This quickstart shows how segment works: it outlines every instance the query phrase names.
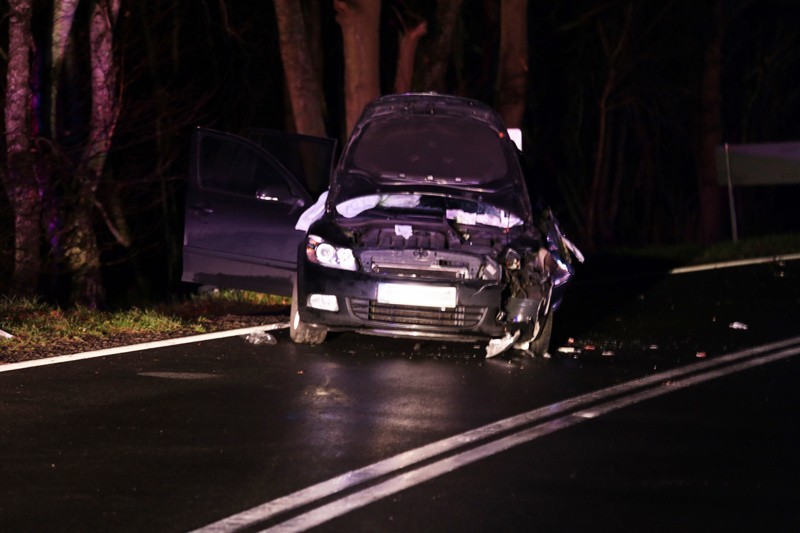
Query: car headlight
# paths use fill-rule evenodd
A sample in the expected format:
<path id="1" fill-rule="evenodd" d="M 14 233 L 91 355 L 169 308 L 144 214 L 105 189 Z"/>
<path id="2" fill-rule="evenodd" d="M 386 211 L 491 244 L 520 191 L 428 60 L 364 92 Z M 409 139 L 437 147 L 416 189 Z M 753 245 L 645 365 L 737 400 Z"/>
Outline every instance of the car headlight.
<path id="1" fill-rule="evenodd" d="M 345 247 L 338 247 L 324 241 L 321 237 L 314 235 L 309 235 L 306 246 L 306 253 L 309 261 L 318 264 L 329 267 L 352 271 L 357 271 L 357 266 L 356 261 L 352 249 Z"/>

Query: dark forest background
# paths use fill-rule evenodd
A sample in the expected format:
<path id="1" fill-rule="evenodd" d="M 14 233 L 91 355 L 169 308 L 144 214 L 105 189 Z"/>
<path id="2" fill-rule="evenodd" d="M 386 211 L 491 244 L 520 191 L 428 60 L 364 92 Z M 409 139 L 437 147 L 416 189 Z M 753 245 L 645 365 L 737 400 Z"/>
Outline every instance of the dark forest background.
<path id="1" fill-rule="evenodd" d="M 253 127 L 295 131 L 274 3 L 223 0 L 80 0 L 62 62 L 53 44 L 55 0 L 1 0 L 0 40 L 4 109 L 8 110 L 14 45 L 9 33 L 18 5 L 30 4 L 29 88 L 25 155 L 34 158 L 32 179 L 42 209 L 36 217 L 41 268 L 35 279 L 15 284 L 15 253 L 19 223 L 13 177 L 15 165 L 8 116 L 2 142 L 4 195 L 0 195 L 0 291 L 5 294 L 34 293 L 63 302 L 128 304 L 185 291 L 180 282 L 183 200 L 191 133 L 197 125 L 240 134 Z M 548 2 L 532 0 L 523 3 L 527 21 L 527 72 L 521 123 L 526 157 L 536 174 L 533 186 L 553 206 L 567 233 L 585 250 L 730 239 L 725 189 L 708 185 L 710 147 L 716 144 L 800 140 L 800 3 L 795 0 L 613 0 Z M 471 97 L 499 107 L 498 75 L 501 34 L 500 0 L 385 0 L 380 2 L 378 83 L 381 94 L 395 91 L 401 36 L 426 23 L 414 56 L 411 89 L 439 91 Z M 301 5 L 310 37 L 321 46 L 312 49 L 323 96 L 321 111 L 326 134 L 344 141 L 347 131 L 346 62 L 335 3 L 355 9 L 367 0 L 304 0 Z M 92 171 L 86 157 L 93 105 L 91 49 L 96 7 L 109 11 L 113 38 L 110 55 L 118 113 L 101 169 Z M 740 234 L 748 237 L 799 229 L 798 186 L 737 188 Z M 82 208 L 95 231 L 102 287 L 90 298 L 73 288 L 81 266 L 73 260 L 81 239 L 70 241 L 68 221 Z M 441 84 L 431 88 L 428 73 L 441 49 L 444 4 L 455 12 Z"/>

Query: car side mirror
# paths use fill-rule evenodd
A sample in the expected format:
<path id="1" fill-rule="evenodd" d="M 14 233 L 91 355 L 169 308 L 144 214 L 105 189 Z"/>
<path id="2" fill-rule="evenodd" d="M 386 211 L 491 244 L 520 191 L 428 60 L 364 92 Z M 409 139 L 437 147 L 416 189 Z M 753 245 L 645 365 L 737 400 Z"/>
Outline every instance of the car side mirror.
<path id="1" fill-rule="evenodd" d="M 305 205 L 305 201 L 301 198 L 293 197 L 283 187 L 262 187 L 257 190 L 255 194 L 256 199 L 261 201 L 288 204 L 294 207 L 302 207 Z"/>
<path id="2" fill-rule="evenodd" d="M 257 190 L 255 194 L 256 199 L 263 201 L 276 202 L 280 202 L 281 200 L 280 195 L 278 191 L 272 188 L 268 187 L 262 187 Z"/>

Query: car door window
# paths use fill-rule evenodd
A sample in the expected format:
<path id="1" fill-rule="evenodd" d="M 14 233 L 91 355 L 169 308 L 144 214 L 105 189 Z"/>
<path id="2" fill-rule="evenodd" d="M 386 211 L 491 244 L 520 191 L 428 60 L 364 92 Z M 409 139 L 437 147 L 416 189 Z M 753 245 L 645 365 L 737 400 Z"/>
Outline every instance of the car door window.
<path id="1" fill-rule="evenodd" d="M 204 136 L 198 140 L 201 144 L 198 153 L 200 159 L 198 177 L 200 188 L 259 199 L 268 199 L 289 204 L 293 199 L 305 196 L 288 182 L 286 169 L 264 151 L 253 145 L 243 142 L 230 142 L 226 137 Z M 263 192 L 269 190 L 269 195 Z"/>
<path id="2" fill-rule="evenodd" d="M 306 189 L 315 197 L 327 189 L 336 149 L 336 141 L 332 139 L 260 129 L 255 129 L 248 132 L 247 138 L 271 154 L 304 185 Z"/>

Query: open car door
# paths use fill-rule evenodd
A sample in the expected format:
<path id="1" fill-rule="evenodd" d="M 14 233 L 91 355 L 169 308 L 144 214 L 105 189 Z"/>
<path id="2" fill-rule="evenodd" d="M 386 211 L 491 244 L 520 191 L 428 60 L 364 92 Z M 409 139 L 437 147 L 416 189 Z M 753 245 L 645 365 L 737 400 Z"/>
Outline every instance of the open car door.
<path id="1" fill-rule="evenodd" d="M 197 129 L 193 138 L 186 203 L 183 250 L 183 281 L 290 296 L 298 249 L 306 233 L 293 229 L 299 217 L 311 205 L 320 192 L 326 189 L 332 167 L 335 148 L 335 140 L 263 130 L 250 131 L 248 139 L 206 129 Z"/>

